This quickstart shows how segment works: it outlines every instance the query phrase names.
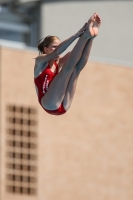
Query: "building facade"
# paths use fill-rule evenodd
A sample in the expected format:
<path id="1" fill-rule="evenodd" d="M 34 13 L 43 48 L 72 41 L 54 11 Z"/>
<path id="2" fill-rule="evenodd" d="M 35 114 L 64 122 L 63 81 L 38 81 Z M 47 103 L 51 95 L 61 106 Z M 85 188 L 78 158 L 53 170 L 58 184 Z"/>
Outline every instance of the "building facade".
<path id="1" fill-rule="evenodd" d="M 62 200 L 98 200 L 133 200 L 133 194 L 132 186 L 133 182 L 133 172 L 132 168 L 133 162 L 133 91 L 133 65 L 132 48 L 133 44 L 130 35 L 132 35 L 132 28 L 130 25 L 133 17 L 132 13 L 133 9 L 133 5 L 132 1 L 42 1 L 18 1 L 0 0 L 0 107 L 0 200 L 51 200 L 55 199 Z M 95 39 L 89 61 L 79 77 L 76 93 L 71 107 L 66 114 L 59 116 L 53 116 L 46 113 L 38 103 L 37 97 L 34 85 L 34 59 L 37 55 L 37 49 L 35 48 L 39 39 L 50 34 L 57 35 L 62 41 L 77 31 L 95 10 L 99 13 L 102 19 L 102 25 L 100 29 L 99 36 Z"/>
<path id="2" fill-rule="evenodd" d="M 72 105 L 66 114 L 59 116 L 52 116 L 46 113 L 39 104 L 37 98 L 34 86 L 33 75 L 34 57 L 36 56 L 36 52 L 1 47 L 0 52 L 1 63 L 0 61 L 1 80 L 0 91 L 1 104 L 0 108 L 1 112 L 1 151 L 0 155 L 1 159 L 0 165 L 1 173 L 1 181 L 0 188 L 1 200 L 13 199 L 14 200 L 20 199 L 26 200 L 31 199 L 40 200 L 44 199 L 49 200 L 57 199 L 60 200 L 69 199 L 78 200 L 82 199 L 101 200 L 107 199 L 111 200 L 115 199 L 132 200 L 133 196 L 132 184 L 133 180 L 133 172 L 132 168 L 133 162 L 133 153 L 132 149 L 133 141 L 133 125 L 132 121 L 133 115 L 133 69 L 129 68 L 91 62 L 88 62 L 79 79 L 76 94 Z"/>
<path id="3" fill-rule="evenodd" d="M 133 42 L 131 39 L 130 35 L 133 35 L 133 29 L 131 25 L 130 25 L 133 20 L 133 1 L 128 0 L 128 1 L 119 0 L 113 1 L 103 0 L 105 1 L 89 0 L 77 1 L 64 0 L 60 1 L 56 0 L 19 0 L 15 1 L 11 0 L 0 0 L 0 45 L 18 47 L 25 48 L 30 46 L 36 48 L 38 43 L 39 39 L 46 37 L 48 35 L 57 35 L 62 41 L 74 34 L 79 30 L 94 12 L 98 12 L 101 17 L 102 21 L 102 25 L 100 29 L 99 35 L 93 45 L 90 59 L 93 61 L 115 64 L 133 67 L 133 61 L 132 50 Z"/>

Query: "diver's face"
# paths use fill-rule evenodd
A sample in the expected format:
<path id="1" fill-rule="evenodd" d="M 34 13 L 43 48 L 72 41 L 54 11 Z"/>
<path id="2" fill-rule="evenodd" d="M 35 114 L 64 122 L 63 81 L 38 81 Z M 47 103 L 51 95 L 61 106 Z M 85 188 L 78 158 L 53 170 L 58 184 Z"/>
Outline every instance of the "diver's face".
<path id="1" fill-rule="evenodd" d="M 55 39 L 52 43 L 50 43 L 48 47 L 45 47 L 45 50 L 46 54 L 53 52 L 57 47 L 60 43 L 60 40 L 59 39 Z"/>

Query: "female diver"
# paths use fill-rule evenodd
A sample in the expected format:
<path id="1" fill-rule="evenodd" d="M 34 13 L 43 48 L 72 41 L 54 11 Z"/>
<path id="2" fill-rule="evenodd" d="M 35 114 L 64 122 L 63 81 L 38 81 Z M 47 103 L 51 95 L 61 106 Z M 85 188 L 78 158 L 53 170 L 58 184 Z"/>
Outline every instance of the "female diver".
<path id="1" fill-rule="evenodd" d="M 87 22 L 77 33 L 73 35 L 69 38 L 62 42 L 61 43 L 57 36 L 48 36 L 41 41 L 40 41 L 38 45 L 38 50 L 42 53 L 35 59 L 34 76 L 34 81 L 36 88 L 37 93 L 39 102 L 43 108 L 47 113 L 55 115 L 59 115 L 63 114 L 70 108 L 74 95 L 76 88 L 77 80 L 80 73 L 86 64 L 88 60 L 92 45 L 93 40 L 98 34 L 98 30 L 101 24 L 101 20 L 98 14 L 94 13 Z M 70 44 L 77 38 L 79 38 L 77 42 L 72 51 L 61 57 L 60 54 L 65 51 Z"/>

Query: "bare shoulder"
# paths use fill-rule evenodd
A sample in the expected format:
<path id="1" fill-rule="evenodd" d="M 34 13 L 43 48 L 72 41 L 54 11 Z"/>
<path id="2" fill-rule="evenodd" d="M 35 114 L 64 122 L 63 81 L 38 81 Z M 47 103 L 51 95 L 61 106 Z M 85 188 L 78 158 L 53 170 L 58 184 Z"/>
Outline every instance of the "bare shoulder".
<path id="1" fill-rule="evenodd" d="M 35 78 L 39 76 L 47 66 L 48 62 L 43 62 L 41 63 L 36 61 L 38 60 L 35 60 L 34 71 L 34 76 Z"/>
<path id="2" fill-rule="evenodd" d="M 47 54 L 42 54 L 37 57 L 36 58 L 36 63 L 39 64 L 43 64 L 41 63 L 45 64 L 44 63 L 49 61 L 55 59 L 58 55 L 56 50 L 53 51 Z"/>
<path id="3" fill-rule="evenodd" d="M 38 63 L 40 63 L 42 60 L 43 62 L 46 56 L 46 54 L 40 54 L 42 55 L 38 55 L 35 59 L 35 62 Z"/>

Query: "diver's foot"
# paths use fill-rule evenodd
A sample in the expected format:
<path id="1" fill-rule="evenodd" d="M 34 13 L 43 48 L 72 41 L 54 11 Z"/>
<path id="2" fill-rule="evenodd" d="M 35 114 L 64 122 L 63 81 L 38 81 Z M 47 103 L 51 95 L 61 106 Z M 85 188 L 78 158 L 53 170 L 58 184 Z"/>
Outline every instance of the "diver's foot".
<path id="1" fill-rule="evenodd" d="M 94 19 L 92 28 L 94 36 L 92 37 L 96 37 L 98 34 L 99 28 L 101 24 L 101 19 L 97 13 L 95 13 L 95 21 Z"/>

